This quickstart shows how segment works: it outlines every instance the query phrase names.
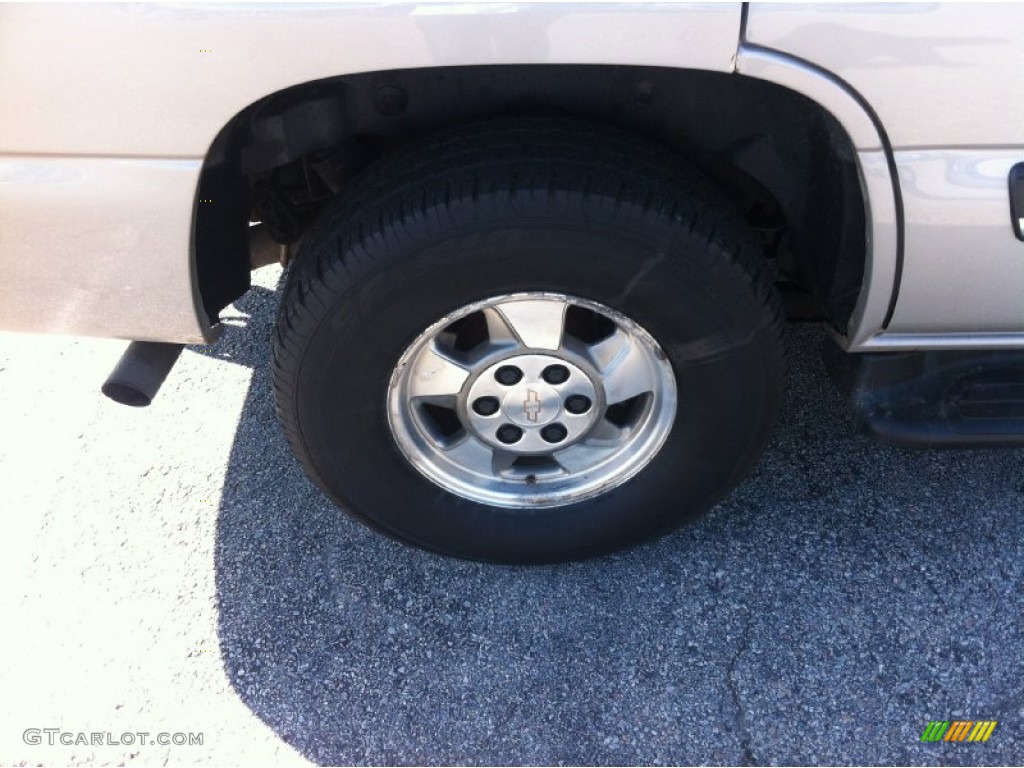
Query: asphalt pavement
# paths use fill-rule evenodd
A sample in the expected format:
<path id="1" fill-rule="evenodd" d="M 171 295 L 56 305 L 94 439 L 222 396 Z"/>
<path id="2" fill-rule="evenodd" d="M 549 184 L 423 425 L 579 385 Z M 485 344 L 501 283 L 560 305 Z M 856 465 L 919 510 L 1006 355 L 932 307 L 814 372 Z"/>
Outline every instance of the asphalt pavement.
<path id="1" fill-rule="evenodd" d="M 0 764 L 785 764 L 1024 764 L 1023 451 L 912 451 L 879 446 L 858 432 L 820 364 L 821 328 L 796 324 L 789 329 L 790 379 L 782 422 L 756 472 L 703 520 L 655 543 L 601 559 L 559 566 L 517 568 L 468 563 L 419 552 L 373 533 L 334 508 L 299 470 L 275 421 L 267 364 L 280 270 L 257 272 L 258 285 L 226 313 L 228 327 L 217 345 L 187 349 L 152 408 L 135 411 L 103 400 L 98 387 L 124 347 L 123 342 L 0 334 L 0 742 Z M 929 720 L 998 720 L 986 743 L 920 742 Z M 161 733 L 202 734 L 202 745 L 150 744 Z M 110 732 L 102 744 L 60 744 L 64 737 Z M 123 744 L 122 733 L 148 733 Z"/>

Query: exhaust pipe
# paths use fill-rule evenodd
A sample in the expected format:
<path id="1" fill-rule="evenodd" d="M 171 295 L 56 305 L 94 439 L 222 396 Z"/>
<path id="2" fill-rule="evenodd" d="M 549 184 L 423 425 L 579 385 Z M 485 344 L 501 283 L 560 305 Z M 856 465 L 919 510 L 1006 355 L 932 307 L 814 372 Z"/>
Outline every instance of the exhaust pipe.
<path id="1" fill-rule="evenodd" d="M 149 406 L 184 348 L 184 344 L 141 341 L 133 341 L 128 347 L 114 369 L 101 388 L 103 394 L 120 404 L 137 407 Z"/>

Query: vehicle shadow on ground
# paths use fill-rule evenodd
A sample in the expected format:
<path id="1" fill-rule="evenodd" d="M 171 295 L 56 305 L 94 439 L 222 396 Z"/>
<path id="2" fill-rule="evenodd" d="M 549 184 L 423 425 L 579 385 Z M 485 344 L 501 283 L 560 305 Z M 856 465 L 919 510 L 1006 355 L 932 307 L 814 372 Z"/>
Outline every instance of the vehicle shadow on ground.
<path id="1" fill-rule="evenodd" d="M 301 472 L 276 424 L 269 375 L 270 342 L 278 296 L 256 287 L 235 306 L 250 315 L 247 328 L 228 328 L 214 352 L 254 370 L 231 455 L 219 510 L 216 557 L 220 644 L 227 675 L 244 705 L 310 761 L 327 764 L 687 764 L 699 763 L 1014 764 L 1022 759 L 1021 619 L 1023 451 L 914 452 L 882 447 L 857 434 L 819 360 L 822 332 L 816 326 L 793 326 L 788 333 L 791 373 L 783 421 L 758 469 L 734 494 L 700 522 L 654 544 L 603 559 L 552 567 L 512 568 L 461 562 L 412 550 L 368 530 L 334 508 Z M 998 719 L 999 724 L 987 744 L 922 744 L 919 737 L 930 719 Z"/>

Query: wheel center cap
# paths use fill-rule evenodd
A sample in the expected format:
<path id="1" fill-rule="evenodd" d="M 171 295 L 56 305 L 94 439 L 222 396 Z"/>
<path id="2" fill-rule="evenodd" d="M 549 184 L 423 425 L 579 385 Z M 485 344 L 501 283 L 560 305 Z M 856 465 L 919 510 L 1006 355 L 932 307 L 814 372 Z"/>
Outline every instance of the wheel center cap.
<path id="1" fill-rule="evenodd" d="M 561 409 L 561 400 L 558 394 L 550 387 L 542 383 L 529 383 L 514 387 L 505 396 L 502 403 L 502 411 L 508 420 L 523 427 L 534 427 L 546 424 L 552 421 L 558 416 Z"/>

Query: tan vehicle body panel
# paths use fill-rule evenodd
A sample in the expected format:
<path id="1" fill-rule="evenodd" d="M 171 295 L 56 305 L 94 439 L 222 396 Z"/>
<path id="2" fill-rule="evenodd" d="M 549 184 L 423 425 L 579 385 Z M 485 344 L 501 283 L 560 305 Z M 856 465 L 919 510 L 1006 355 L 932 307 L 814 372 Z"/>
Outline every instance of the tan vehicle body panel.
<path id="1" fill-rule="evenodd" d="M 494 64 L 622 64 L 737 72 L 784 85 L 812 97 L 835 115 L 856 144 L 869 209 L 869 250 L 862 294 L 845 344 L 849 349 L 1024 345 L 1024 244 L 1015 240 L 1009 226 L 1005 172 L 1024 156 L 1023 12 L 1015 6 L 815 6 L 752 5 L 747 14 L 746 43 L 741 38 L 741 4 L 440 4 L 393 5 L 0 5 L 0 242 L 0 328 L 190 342 L 209 339 L 217 330 L 198 302 L 192 238 L 197 186 L 203 160 L 216 134 L 244 107 L 285 87 L 338 75 L 419 67 Z M 905 244 L 901 262 L 898 244 L 899 213 L 885 133 L 894 149 L 902 193 Z M 900 295 L 887 328 L 891 296 Z"/>
<path id="2" fill-rule="evenodd" d="M 661 66 L 731 71 L 741 19 L 740 3 L 639 5 L 494 3 L 490 4 L 386 5 L 0 5 L 0 115 L 0 221 L 0 328 L 197 343 L 211 336 L 211 324 L 200 309 L 194 277 L 192 223 L 201 162 L 220 129 L 243 108 L 269 94 L 292 85 L 344 74 L 442 65 L 596 63 Z"/>
<path id="3" fill-rule="evenodd" d="M 1024 346 L 1024 244 L 1016 239 L 1010 225 L 1007 178 L 1011 167 L 1024 159 L 1024 3 L 898 3 L 840 4 L 754 4 L 744 32 L 751 43 L 787 53 L 836 75 L 868 103 L 889 136 L 902 194 L 904 247 L 898 280 L 898 300 L 884 332 L 864 333 L 855 341 L 861 349 Z M 858 136 L 851 134 L 859 149 L 870 149 Z"/>
<path id="4" fill-rule="evenodd" d="M 339 75 L 404 68 L 491 64 L 629 64 L 731 71 L 740 24 L 740 5 L 650 4 L 445 4 L 429 5 L 220 5 L 210 9 L 201 5 L 1 6 L 0 16 L 0 114 L 19 116 L 0 123 L 0 152 L 202 158 L 222 126 L 242 109 L 270 93 L 298 84 Z M 26 103 L 40 104 L 38 109 L 24 111 Z"/>

